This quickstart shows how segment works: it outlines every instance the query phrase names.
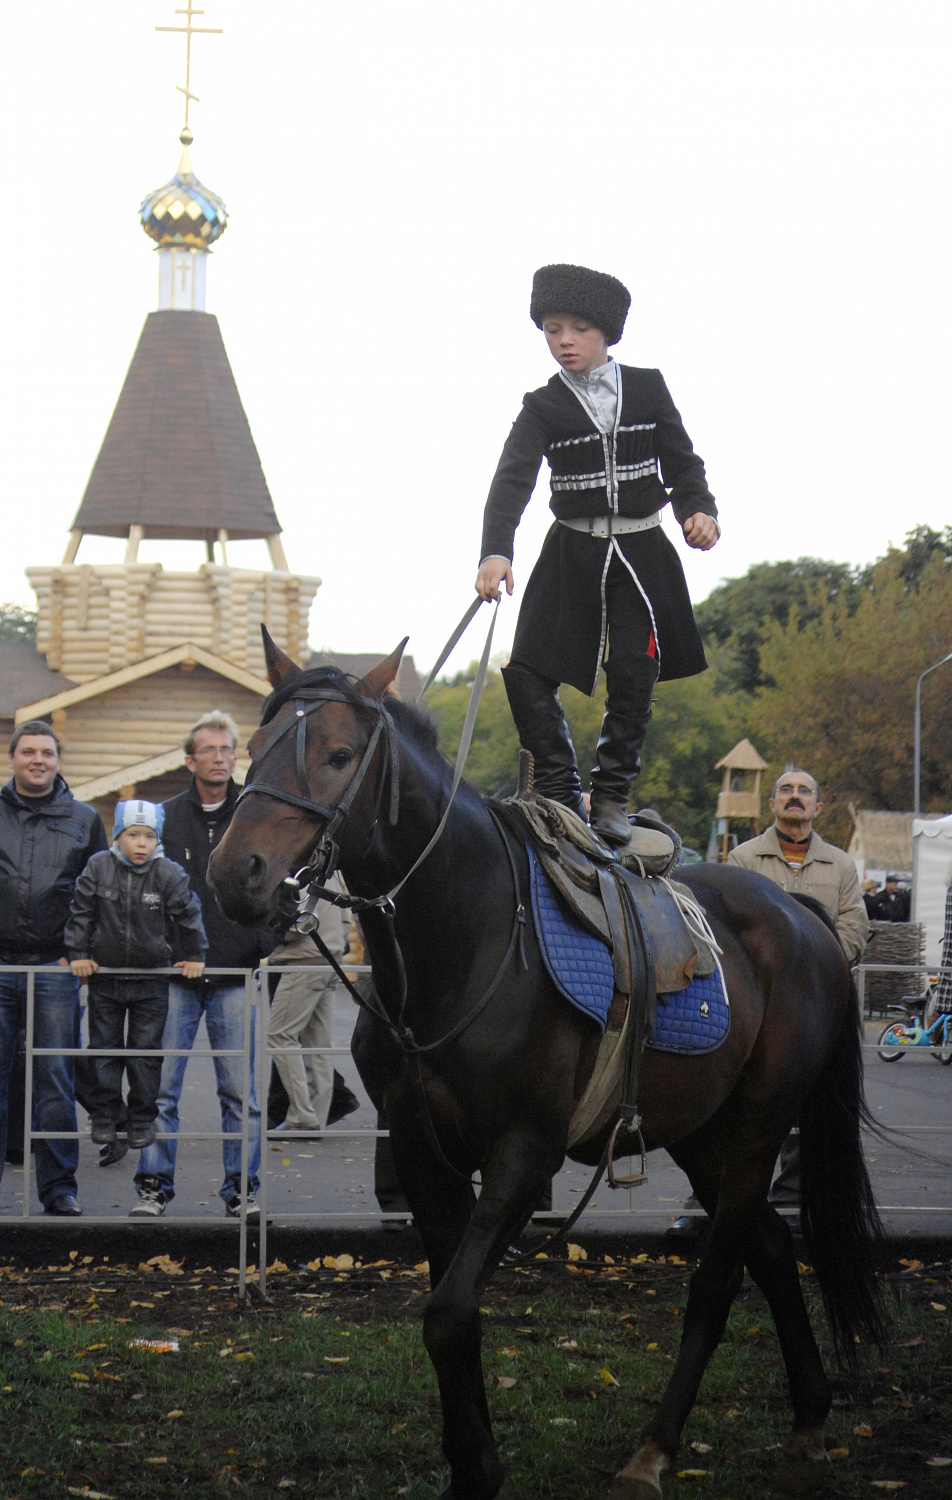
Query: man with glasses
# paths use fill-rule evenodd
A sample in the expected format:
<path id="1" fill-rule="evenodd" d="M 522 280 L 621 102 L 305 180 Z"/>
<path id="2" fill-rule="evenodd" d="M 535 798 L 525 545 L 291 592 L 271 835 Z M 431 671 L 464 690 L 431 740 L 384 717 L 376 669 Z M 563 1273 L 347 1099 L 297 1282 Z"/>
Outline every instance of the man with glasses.
<path id="1" fill-rule="evenodd" d="M 199 718 L 184 741 L 185 761 L 192 778 L 189 789 L 166 802 L 163 841 L 166 856 L 185 868 L 192 891 L 199 897 L 208 943 L 206 967 L 256 968 L 274 946 L 275 936 L 269 929 L 248 929 L 225 918 L 207 882 L 208 860 L 234 815 L 239 791 L 233 779 L 238 738 L 237 726 L 229 714 L 215 709 Z M 241 1057 L 215 1057 L 214 1062 L 223 1130 L 238 1139 L 223 1142 L 224 1181 L 220 1191 L 228 1216 L 240 1218 L 243 1202 L 249 1219 L 258 1219 L 256 1199 L 260 1161 L 260 1112 L 254 1089 L 254 1036 L 252 1030 L 250 1075 L 244 1076 Z M 163 1049 L 191 1049 L 203 1015 L 211 1048 L 240 1052 L 244 1045 L 245 983 L 243 977 L 209 974 L 198 980 L 170 982 L 168 1015 L 162 1042 Z M 139 1201 L 130 1212 L 132 1217 L 159 1217 L 173 1197 L 180 1101 L 188 1058 L 171 1056 L 163 1061 L 155 1130 L 172 1135 L 143 1150 L 135 1179 Z M 246 1087 L 249 1095 L 249 1151 L 243 1181 L 241 1171 L 242 1094 Z"/>
<path id="2" fill-rule="evenodd" d="M 869 922 L 854 861 L 846 852 L 822 840 L 812 827 L 823 807 L 816 778 L 799 768 L 785 771 L 775 782 L 769 804 L 775 820 L 765 833 L 731 850 L 726 863 L 756 872 L 791 894 L 804 894 L 817 900 L 831 917 L 850 965 L 860 961 L 869 935 Z M 771 1189 L 769 1201 L 775 1206 L 798 1208 L 800 1195 L 799 1134 L 793 1131 L 780 1151 L 779 1173 Z M 698 1232 L 704 1221 L 686 1216 L 675 1221 L 668 1233 L 687 1237 Z M 685 1206 L 696 1207 L 698 1202 L 690 1198 Z"/>

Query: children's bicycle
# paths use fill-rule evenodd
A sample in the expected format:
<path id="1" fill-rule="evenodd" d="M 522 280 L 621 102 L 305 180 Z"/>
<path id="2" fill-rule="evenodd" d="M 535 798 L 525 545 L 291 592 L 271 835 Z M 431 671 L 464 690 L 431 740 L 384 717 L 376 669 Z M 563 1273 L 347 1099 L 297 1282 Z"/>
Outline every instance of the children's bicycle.
<path id="1" fill-rule="evenodd" d="M 924 1016 L 928 1011 L 928 1002 L 932 995 L 917 997 L 908 997 L 913 1011 L 904 1021 L 895 1021 L 886 1027 L 880 1036 L 878 1045 L 880 1059 L 890 1063 L 899 1061 L 908 1049 L 915 1047 L 933 1048 L 931 1055 L 944 1065 L 952 1064 L 952 1012 L 941 1011 L 936 1013 L 928 1026 L 924 1025 Z"/>

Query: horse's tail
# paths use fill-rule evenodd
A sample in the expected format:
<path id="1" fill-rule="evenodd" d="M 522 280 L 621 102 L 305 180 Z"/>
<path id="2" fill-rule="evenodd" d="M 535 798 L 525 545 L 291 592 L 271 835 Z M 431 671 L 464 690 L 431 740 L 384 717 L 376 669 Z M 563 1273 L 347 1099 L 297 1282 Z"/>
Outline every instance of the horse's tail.
<path id="1" fill-rule="evenodd" d="M 866 1338 L 882 1347 L 886 1334 L 878 1272 L 884 1261 L 884 1237 L 862 1149 L 861 1129 L 864 1123 L 876 1128 L 865 1100 L 863 1082 L 863 1027 L 856 987 L 851 976 L 849 1002 L 839 1032 L 822 1070 L 800 1112 L 801 1221 L 838 1353 L 850 1363 L 855 1360 L 857 1339 Z M 823 912 L 827 926 L 833 925 Z"/>

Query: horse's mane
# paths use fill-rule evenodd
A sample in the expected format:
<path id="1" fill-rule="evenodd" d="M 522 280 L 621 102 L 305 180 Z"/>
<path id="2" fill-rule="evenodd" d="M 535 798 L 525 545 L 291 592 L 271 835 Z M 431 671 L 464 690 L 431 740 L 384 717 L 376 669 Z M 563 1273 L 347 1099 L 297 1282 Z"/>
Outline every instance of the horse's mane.
<path id="1" fill-rule="evenodd" d="M 260 724 L 269 723 L 284 704 L 294 698 L 312 699 L 328 688 L 336 690 L 357 709 L 366 706 L 367 698 L 361 680 L 331 665 L 324 665 L 313 669 L 303 670 L 281 683 L 264 702 Z M 383 700 L 382 705 L 406 736 L 425 753 L 439 754 L 439 728 L 425 709 L 388 695 Z"/>

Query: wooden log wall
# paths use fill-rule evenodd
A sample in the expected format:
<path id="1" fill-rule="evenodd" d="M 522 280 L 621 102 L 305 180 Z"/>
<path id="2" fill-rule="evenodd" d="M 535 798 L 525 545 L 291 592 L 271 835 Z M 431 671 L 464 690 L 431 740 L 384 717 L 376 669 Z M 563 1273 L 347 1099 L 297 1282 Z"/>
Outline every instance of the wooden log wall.
<path id="1" fill-rule="evenodd" d="M 195 572 L 165 571 L 159 562 L 112 565 L 65 564 L 26 569 L 38 601 L 37 644 L 51 667 L 80 684 L 157 654 L 188 640 L 258 675 L 265 675 L 259 627 L 263 621 L 278 644 L 298 662 L 307 650 L 308 612 L 322 580 L 304 575 L 241 569 L 208 562 Z"/>
<path id="2" fill-rule="evenodd" d="M 255 694 L 202 667 L 175 666 L 66 709 L 62 771 L 68 782 L 82 796 L 82 784 L 166 753 L 178 746 L 186 732 L 200 715 L 217 708 L 232 714 L 239 726 L 239 754 L 244 759 L 244 747 L 259 722 L 261 699 Z"/>

